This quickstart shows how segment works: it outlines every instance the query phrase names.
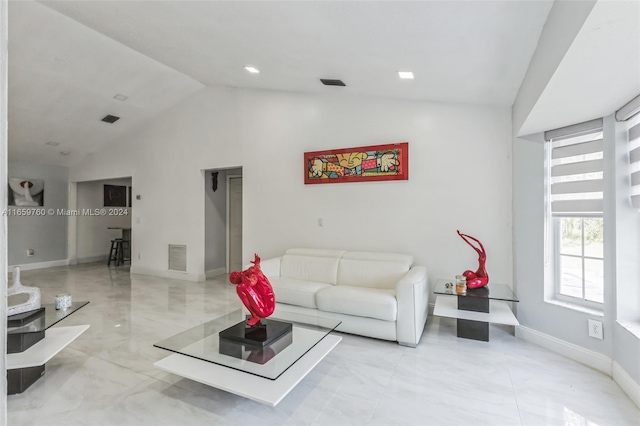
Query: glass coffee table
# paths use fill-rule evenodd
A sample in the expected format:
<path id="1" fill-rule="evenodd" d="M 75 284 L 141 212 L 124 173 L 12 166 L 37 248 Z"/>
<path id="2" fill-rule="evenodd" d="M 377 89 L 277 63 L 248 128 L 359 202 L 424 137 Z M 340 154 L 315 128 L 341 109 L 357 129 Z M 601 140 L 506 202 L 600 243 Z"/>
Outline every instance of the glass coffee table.
<path id="1" fill-rule="evenodd" d="M 237 343 L 233 343 L 221 338 L 218 333 L 247 319 L 243 310 L 238 310 L 190 329 L 154 344 L 155 346 L 175 353 L 155 363 L 156 368 L 232 393 L 272 406 L 277 405 L 343 338 L 330 334 L 342 321 L 291 313 L 276 313 L 267 319 L 292 323 L 292 331 L 265 348 Z"/>
<path id="2" fill-rule="evenodd" d="M 451 280 L 438 279 L 434 291 L 437 296 L 433 314 L 435 316 L 457 318 L 457 337 L 485 341 L 489 341 L 489 323 L 503 324 L 516 326 L 520 324 L 506 302 L 519 302 L 513 292 L 506 284 L 490 283 L 485 287 L 474 289 L 469 289 L 463 294 L 456 293 L 455 286 L 446 286 Z"/>

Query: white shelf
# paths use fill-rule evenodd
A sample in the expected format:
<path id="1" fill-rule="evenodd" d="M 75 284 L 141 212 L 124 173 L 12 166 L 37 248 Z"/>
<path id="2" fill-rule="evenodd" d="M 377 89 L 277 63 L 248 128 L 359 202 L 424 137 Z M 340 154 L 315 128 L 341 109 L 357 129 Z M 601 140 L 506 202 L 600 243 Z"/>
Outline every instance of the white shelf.
<path id="1" fill-rule="evenodd" d="M 45 338 L 35 344 L 25 351 L 20 353 L 7 354 L 6 360 L 7 370 L 30 367 L 41 366 L 45 364 L 90 327 L 89 325 L 77 325 L 79 326 L 59 327 L 51 328 L 45 331 Z"/>
<path id="2" fill-rule="evenodd" d="M 178 354 L 174 354 L 155 363 L 155 367 L 168 372 L 268 405 L 275 406 L 337 345 L 343 338 L 329 334 L 297 361 L 276 380 L 271 380 L 220 365 Z"/>
<path id="3" fill-rule="evenodd" d="M 518 321 L 505 301 L 493 300 L 489 301 L 489 313 L 462 310 L 457 309 L 457 296 L 438 295 L 436 299 L 433 315 L 437 316 L 478 321 L 490 323 L 512 325 L 519 325 Z"/>

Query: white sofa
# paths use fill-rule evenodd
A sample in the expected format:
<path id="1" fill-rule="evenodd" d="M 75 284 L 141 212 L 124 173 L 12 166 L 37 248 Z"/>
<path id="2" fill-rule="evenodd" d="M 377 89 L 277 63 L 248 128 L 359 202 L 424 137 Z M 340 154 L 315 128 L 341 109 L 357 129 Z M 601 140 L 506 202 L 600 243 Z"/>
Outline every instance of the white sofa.
<path id="1" fill-rule="evenodd" d="M 261 261 L 262 271 L 270 280 L 276 295 L 276 312 L 291 312 L 337 319 L 342 321 L 338 331 L 398 342 L 402 345 L 414 347 L 418 344 L 426 322 L 428 306 L 428 281 L 426 267 L 413 265 L 413 257 L 408 255 L 385 253 L 311 249 L 288 249 L 283 256 Z"/>

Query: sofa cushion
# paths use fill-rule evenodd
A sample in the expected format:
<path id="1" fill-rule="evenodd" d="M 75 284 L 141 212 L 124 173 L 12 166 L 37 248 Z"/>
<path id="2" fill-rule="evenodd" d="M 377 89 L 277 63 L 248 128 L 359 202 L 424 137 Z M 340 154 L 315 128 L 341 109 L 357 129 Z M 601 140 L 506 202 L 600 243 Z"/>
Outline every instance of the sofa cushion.
<path id="1" fill-rule="evenodd" d="M 285 254 L 282 258 L 280 270 L 280 277 L 302 280 L 327 283 L 328 284 L 336 284 L 339 257 L 327 257 Z"/>
<path id="2" fill-rule="evenodd" d="M 388 253 L 356 252 L 348 252 L 343 255 L 338 268 L 337 285 L 360 286 L 374 288 L 378 288 L 395 289 L 395 285 L 409 270 L 413 262 L 413 257 L 408 255 Z"/>
<path id="3" fill-rule="evenodd" d="M 320 311 L 331 312 L 378 319 L 388 321 L 395 321 L 397 313 L 397 304 L 394 290 L 339 285 L 322 288 L 316 294 L 316 303 Z"/>
<path id="4" fill-rule="evenodd" d="M 269 280 L 274 290 L 276 302 L 300 306 L 314 309 L 317 308 L 315 295 L 318 290 L 327 287 L 332 287 L 332 284 L 317 282 L 300 280 L 282 277 L 271 277 Z"/>

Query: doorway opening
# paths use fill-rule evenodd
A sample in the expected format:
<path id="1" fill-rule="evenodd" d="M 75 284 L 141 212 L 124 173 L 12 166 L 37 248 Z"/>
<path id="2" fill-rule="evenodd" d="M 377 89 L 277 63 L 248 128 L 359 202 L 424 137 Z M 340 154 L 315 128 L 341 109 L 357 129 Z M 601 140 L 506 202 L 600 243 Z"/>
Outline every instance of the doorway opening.
<path id="1" fill-rule="evenodd" d="M 206 170 L 204 174 L 205 187 L 205 276 L 210 278 L 242 269 L 242 167 L 218 169 Z"/>
<path id="2" fill-rule="evenodd" d="M 77 263 L 101 262 L 106 266 L 127 268 L 131 265 L 132 257 L 132 177 L 127 177 L 102 180 L 77 182 L 76 187 L 76 202 L 75 231 L 76 253 Z M 118 249 L 117 253 L 114 249 L 116 245 Z"/>

